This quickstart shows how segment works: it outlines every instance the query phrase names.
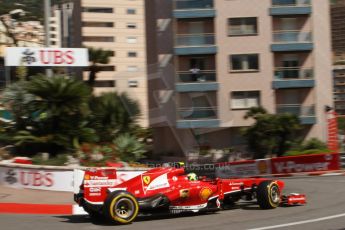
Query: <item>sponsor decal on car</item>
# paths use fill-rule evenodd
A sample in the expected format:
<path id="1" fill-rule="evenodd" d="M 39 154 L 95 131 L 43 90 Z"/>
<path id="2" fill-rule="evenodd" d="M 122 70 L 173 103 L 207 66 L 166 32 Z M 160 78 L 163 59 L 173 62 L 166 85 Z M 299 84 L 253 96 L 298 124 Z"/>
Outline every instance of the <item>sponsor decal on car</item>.
<path id="1" fill-rule="evenodd" d="M 204 201 L 207 200 L 208 200 L 208 199 L 212 194 L 212 190 L 210 188 L 206 187 L 204 189 L 203 187 L 200 191 L 199 195 L 200 199 Z"/>
<path id="2" fill-rule="evenodd" d="M 84 182 L 84 186 L 87 187 L 108 187 L 115 186 L 116 184 L 116 179 L 108 179 L 106 180 L 85 180 Z"/>
<path id="3" fill-rule="evenodd" d="M 184 189 L 180 190 L 180 198 L 188 198 L 190 194 L 189 189 Z"/>
<path id="4" fill-rule="evenodd" d="M 143 176 L 143 181 L 145 185 L 148 185 L 151 181 L 151 180 L 150 176 Z"/>
<path id="5" fill-rule="evenodd" d="M 90 175 L 86 174 L 85 173 L 84 180 L 90 180 Z"/>
<path id="6" fill-rule="evenodd" d="M 169 187 L 170 185 L 168 181 L 167 174 L 162 174 L 164 175 L 161 175 L 157 177 L 153 180 L 151 182 L 146 188 L 146 190 L 153 190 Z M 144 188 L 145 190 L 145 187 Z"/>

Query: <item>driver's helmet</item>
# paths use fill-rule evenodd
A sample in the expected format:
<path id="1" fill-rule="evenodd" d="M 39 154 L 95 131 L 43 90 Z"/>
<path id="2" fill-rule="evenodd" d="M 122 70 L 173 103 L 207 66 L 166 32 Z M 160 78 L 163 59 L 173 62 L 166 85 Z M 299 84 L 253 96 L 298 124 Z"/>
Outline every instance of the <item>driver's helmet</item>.
<path id="1" fill-rule="evenodd" d="M 198 179 L 196 174 L 194 173 L 191 173 L 187 174 L 187 177 L 189 181 L 196 181 Z"/>

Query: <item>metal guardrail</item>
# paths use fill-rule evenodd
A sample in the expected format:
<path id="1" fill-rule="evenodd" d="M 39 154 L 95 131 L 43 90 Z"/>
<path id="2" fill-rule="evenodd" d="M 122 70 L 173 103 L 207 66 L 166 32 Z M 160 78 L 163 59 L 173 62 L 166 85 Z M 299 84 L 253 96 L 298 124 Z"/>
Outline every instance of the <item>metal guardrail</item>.
<path id="1" fill-rule="evenodd" d="M 178 34 L 176 35 L 175 46 L 178 47 L 185 47 L 202 46 L 206 46 L 215 45 L 215 34 L 213 33 L 205 33 L 203 34 Z"/>
<path id="2" fill-rule="evenodd" d="M 339 155 L 340 159 L 340 164 L 341 168 L 345 168 L 345 152 L 339 153 L 340 157 Z"/>
<path id="3" fill-rule="evenodd" d="M 309 6 L 311 5 L 311 1 L 309 0 L 272 0 L 272 6 L 275 7 L 294 7 Z"/>

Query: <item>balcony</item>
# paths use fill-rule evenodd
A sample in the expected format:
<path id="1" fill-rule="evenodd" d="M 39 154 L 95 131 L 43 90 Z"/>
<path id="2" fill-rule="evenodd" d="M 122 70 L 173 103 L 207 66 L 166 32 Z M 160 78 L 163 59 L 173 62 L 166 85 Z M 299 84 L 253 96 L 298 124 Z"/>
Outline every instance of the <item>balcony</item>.
<path id="1" fill-rule="evenodd" d="M 309 51 L 313 50 L 312 34 L 311 32 L 289 31 L 275 31 L 273 35 L 273 43 L 271 46 L 271 50 L 274 52 L 295 51 Z"/>
<path id="2" fill-rule="evenodd" d="M 280 114 L 287 113 L 294 114 L 299 117 L 301 124 L 307 125 L 311 125 L 316 124 L 316 119 L 315 106 L 313 105 L 308 106 L 304 106 L 297 104 L 285 104 L 283 105 L 277 105 L 277 113 Z"/>
<path id="3" fill-rule="evenodd" d="M 217 53 L 217 48 L 215 45 L 215 36 L 212 32 L 211 34 L 180 34 L 176 35 L 175 46 L 175 54 L 178 55 L 185 55 L 204 54 L 213 54 Z"/>
<path id="4" fill-rule="evenodd" d="M 315 86 L 315 81 L 313 75 L 313 69 L 311 68 L 296 68 L 292 67 L 294 68 L 277 68 L 274 73 L 273 89 L 295 88 L 311 88 Z"/>
<path id="5" fill-rule="evenodd" d="M 270 14 L 271 16 L 284 15 L 310 15 L 312 12 L 311 4 L 311 0 L 272 0 L 272 6 L 270 9 Z"/>
<path id="6" fill-rule="evenodd" d="M 177 75 L 178 79 L 175 87 L 177 92 L 201 92 L 212 91 L 216 91 L 219 89 L 219 85 L 216 81 L 216 72 L 213 70 L 204 70 L 206 71 L 201 71 L 197 74 L 192 74 L 191 72 L 187 71 L 181 71 L 177 72 Z"/>
<path id="7" fill-rule="evenodd" d="M 177 124 L 177 128 L 212 128 L 219 127 L 220 123 L 220 121 L 217 116 L 217 107 L 183 107 L 178 109 Z"/>
<path id="8" fill-rule="evenodd" d="M 216 15 L 213 5 L 213 0 L 174 0 L 175 7 L 173 13 L 175 18 L 198 18 L 215 17 Z"/>

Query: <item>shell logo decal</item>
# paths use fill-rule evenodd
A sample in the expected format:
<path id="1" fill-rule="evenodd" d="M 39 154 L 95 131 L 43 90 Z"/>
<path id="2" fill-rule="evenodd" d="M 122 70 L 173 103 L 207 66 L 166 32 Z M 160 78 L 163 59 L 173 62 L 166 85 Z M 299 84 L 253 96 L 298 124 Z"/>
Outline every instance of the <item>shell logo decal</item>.
<path id="1" fill-rule="evenodd" d="M 204 201 L 208 200 L 208 199 L 212 194 L 213 193 L 211 189 L 207 187 L 203 188 L 200 190 L 200 191 L 199 195 L 200 199 Z"/>
<path id="2" fill-rule="evenodd" d="M 264 161 L 259 161 L 257 167 L 259 171 L 260 174 L 266 174 L 268 171 L 268 167 L 266 162 Z"/>
<path id="3" fill-rule="evenodd" d="M 84 180 L 90 180 L 90 175 L 87 174 L 84 176 Z"/>
<path id="4" fill-rule="evenodd" d="M 151 180 L 150 176 L 143 176 L 143 181 L 145 185 L 148 185 L 151 181 Z"/>

